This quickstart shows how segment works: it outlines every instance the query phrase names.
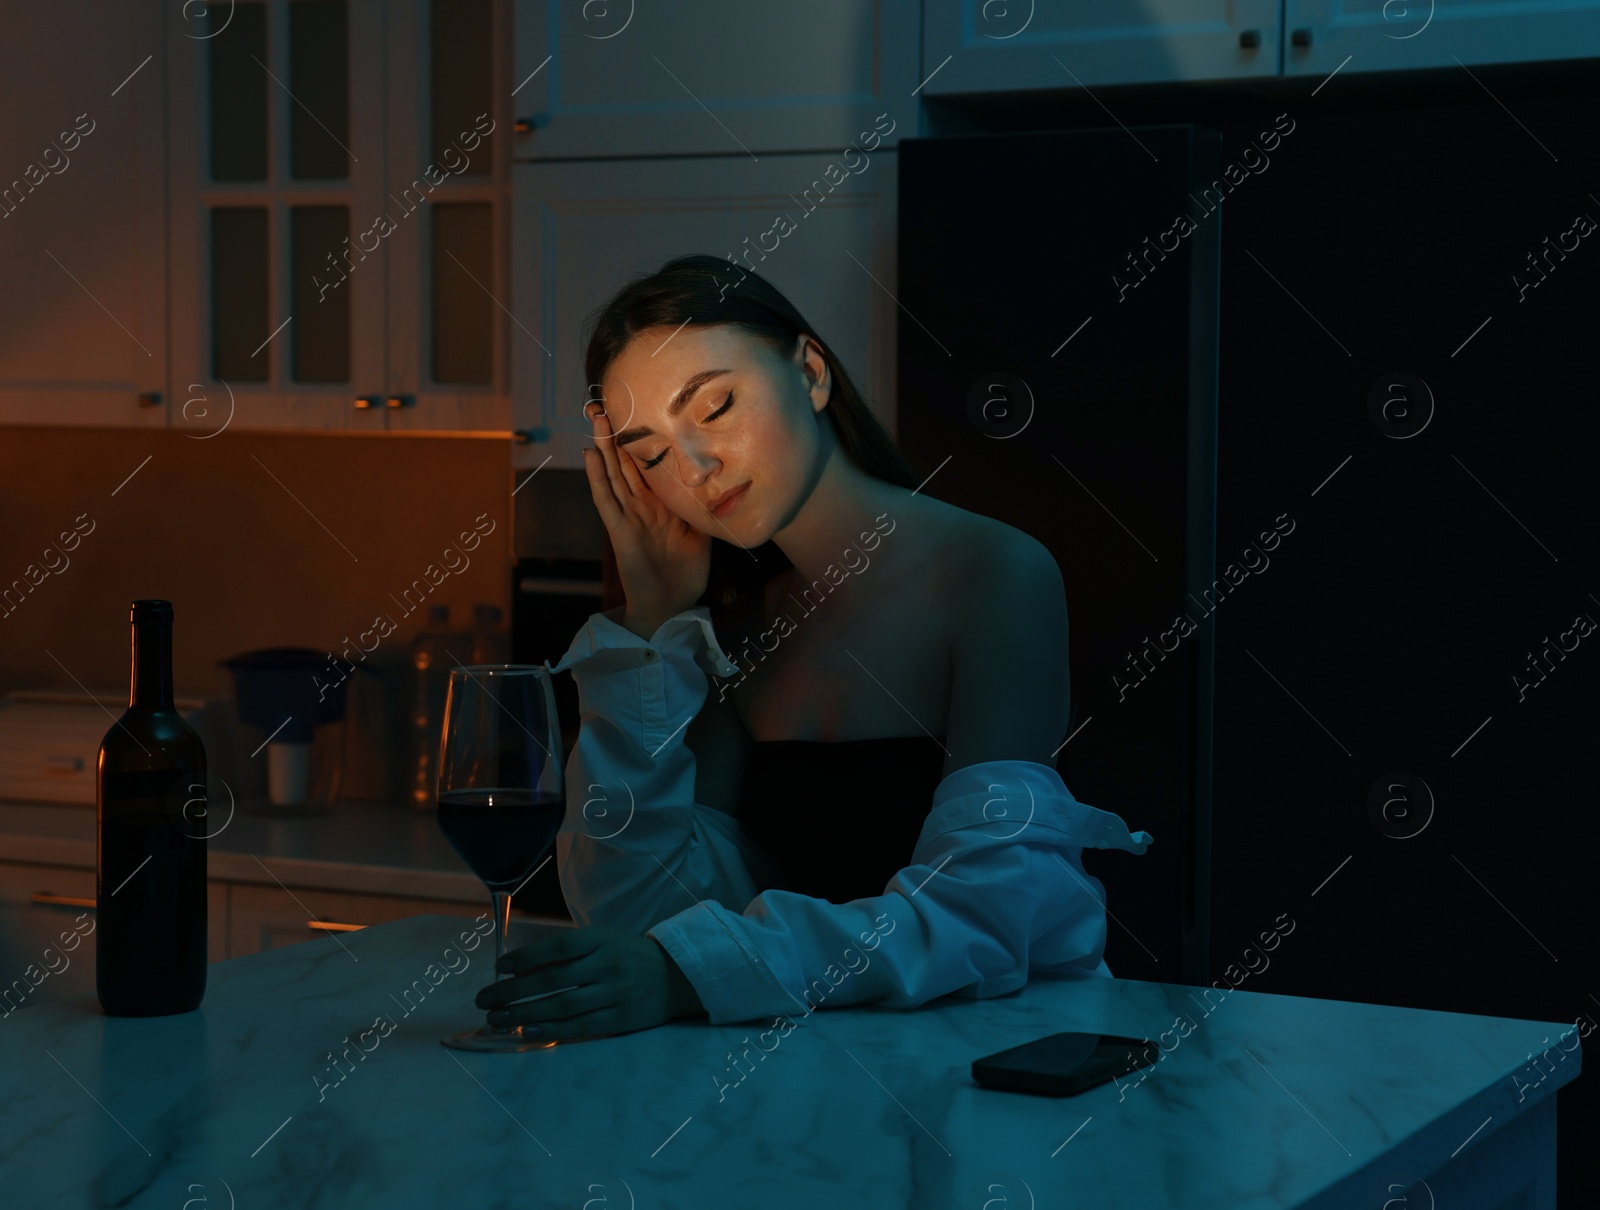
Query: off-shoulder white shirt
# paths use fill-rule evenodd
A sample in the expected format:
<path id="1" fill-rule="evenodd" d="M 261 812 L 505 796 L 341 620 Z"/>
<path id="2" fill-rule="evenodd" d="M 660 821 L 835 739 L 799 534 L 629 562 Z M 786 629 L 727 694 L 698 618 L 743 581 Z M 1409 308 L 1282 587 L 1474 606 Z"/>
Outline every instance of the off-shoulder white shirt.
<path id="1" fill-rule="evenodd" d="M 1081 865 L 1082 848 L 1116 848 L 1141 855 L 1154 837 L 1129 831 L 1121 817 L 1077 801 L 1051 766 L 1022 760 L 989 761 L 960 768 L 939 782 L 909 864 L 891 877 L 882 894 L 841 904 L 773 887 L 773 873 L 733 815 L 695 803 L 696 760 L 683 735 L 706 701 L 710 674 L 731 678 L 740 672 L 718 644 L 707 606 L 696 606 L 663 622 L 648 642 L 620 624 L 622 606 L 592 615 L 551 672 L 572 669 L 580 698 L 581 730 L 566 766 L 568 808 L 556 841 L 558 873 L 566 903 L 579 926 L 607 925 L 654 937 L 677 962 L 715 1024 L 808 1013 L 816 1008 L 865 1003 L 907 1009 L 947 994 L 980 999 L 1022 988 L 1032 970 L 1106 977 L 1104 887 Z"/>

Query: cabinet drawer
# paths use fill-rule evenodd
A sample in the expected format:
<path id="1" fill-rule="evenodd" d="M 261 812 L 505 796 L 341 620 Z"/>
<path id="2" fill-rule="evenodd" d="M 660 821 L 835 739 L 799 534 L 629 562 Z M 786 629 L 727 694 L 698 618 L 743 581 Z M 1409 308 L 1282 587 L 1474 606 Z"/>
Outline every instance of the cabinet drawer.
<path id="1" fill-rule="evenodd" d="M 94 870 L 72 867 L 8 863 L 0 863 L 0 902 L 25 906 L 31 905 L 34 893 L 45 892 L 58 897 L 88 900 L 90 906 L 63 904 L 51 906 L 69 920 L 79 912 L 91 910 L 96 893 L 96 878 Z"/>
<path id="2" fill-rule="evenodd" d="M 26 919 L 39 921 L 36 930 L 49 931 L 48 922 L 58 916 L 65 922 L 59 927 L 68 928 L 78 914 L 95 912 L 96 878 L 94 871 L 80 868 L 0 862 L 0 904 L 27 909 Z M 214 962 L 227 959 L 230 940 L 228 884 L 210 880 L 207 885 L 207 961 Z M 36 894 L 48 895 L 49 899 L 42 902 L 33 899 Z"/>
<path id="3" fill-rule="evenodd" d="M 298 888 L 267 887 L 234 883 L 231 887 L 229 956 L 234 958 L 319 938 L 345 930 L 312 928 L 312 921 L 334 925 L 368 926 L 398 920 L 408 916 L 403 899 Z"/>

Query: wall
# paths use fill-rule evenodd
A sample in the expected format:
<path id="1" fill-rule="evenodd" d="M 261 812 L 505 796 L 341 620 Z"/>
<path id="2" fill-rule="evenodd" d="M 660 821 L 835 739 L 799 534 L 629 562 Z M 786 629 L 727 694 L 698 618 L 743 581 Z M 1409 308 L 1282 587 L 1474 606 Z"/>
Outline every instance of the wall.
<path id="1" fill-rule="evenodd" d="M 406 645 L 427 616 L 414 589 L 406 609 L 396 600 L 434 564 L 443 570 L 451 540 L 479 525 L 488 533 L 476 550 L 447 557 L 460 570 L 443 578 L 424 602 L 450 605 L 453 623 L 466 624 L 475 602 L 497 603 L 510 618 L 510 460 L 505 441 L 478 438 L 228 433 L 203 441 L 170 431 L 0 427 L 0 588 L 10 588 L 0 607 L 0 689 L 83 686 L 125 693 L 128 679 L 128 605 L 136 597 L 168 597 L 175 605 L 174 672 L 178 693 L 223 694 L 230 688 L 217 661 L 251 649 L 282 645 L 341 650 L 386 613 L 397 626 L 367 661 L 385 671 L 384 686 L 399 686 Z M 50 545 L 77 523 L 84 533 L 64 555 Z M 28 567 L 58 569 L 26 594 Z"/>

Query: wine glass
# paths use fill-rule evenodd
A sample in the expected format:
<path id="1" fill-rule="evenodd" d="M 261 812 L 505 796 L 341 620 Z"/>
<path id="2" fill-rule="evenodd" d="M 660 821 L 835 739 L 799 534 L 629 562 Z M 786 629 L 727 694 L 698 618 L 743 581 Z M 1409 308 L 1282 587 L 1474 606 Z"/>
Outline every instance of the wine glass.
<path id="1" fill-rule="evenodd" d="M 484 882 L 492 897 L 496 962 L 507 953 L 511 895 L 528 878 L 549 851 L 564 816 L 565 790 L 559 726 L 550 671 L 540 665 L 476 665 L 450 670 L 440 753 L 437 806 L 440 829 L 463 860 Z M 518 1052 L 551 1046 L 550 1040 L 524 1037 L 519 1026 L 483 1027 L 442 1037 L 441 1044 L 456 1049 L 489 1052 Z M 496 980 L 511 976 L 496 971 Z"/>

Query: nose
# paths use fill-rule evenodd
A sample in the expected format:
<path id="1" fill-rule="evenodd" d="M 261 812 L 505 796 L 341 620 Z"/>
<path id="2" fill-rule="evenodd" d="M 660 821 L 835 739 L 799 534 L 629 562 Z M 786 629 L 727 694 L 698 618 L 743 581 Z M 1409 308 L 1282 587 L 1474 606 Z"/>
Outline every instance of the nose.
<path id="1" fill-rule="evenodd" d="M 680 441 L 679 459 L 685 486 L 698 489 L 709 477 L 721 468 L 722 464 L 714 449 L 714 442 L 705 435 L 696 435 Z"/>

